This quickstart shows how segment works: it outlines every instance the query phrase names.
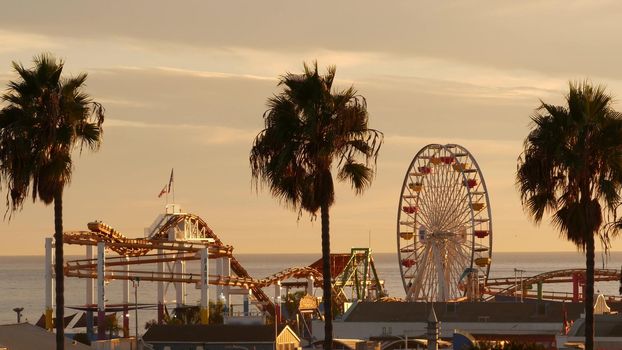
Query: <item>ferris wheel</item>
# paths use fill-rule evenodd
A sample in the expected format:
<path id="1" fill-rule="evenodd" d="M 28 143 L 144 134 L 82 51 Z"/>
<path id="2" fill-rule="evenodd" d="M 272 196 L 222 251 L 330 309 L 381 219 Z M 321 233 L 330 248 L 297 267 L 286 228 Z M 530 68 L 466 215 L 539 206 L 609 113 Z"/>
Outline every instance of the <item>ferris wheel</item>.
<path id="1" fill-rule="evenodd" d="M 488 193 L 481 171 L 472 155 L 464 147 L 454 144 L 430 144 L 421 149 L 415 156 L 410 164 L 401 189 L 397 219 L 397 242 L 400 271 L 408 301 L 446 301 L 459 300 L 463 298 L 478 299 L 480 286 L 487 280 L 490 268 L 492 252 L 492 220 Z"/>

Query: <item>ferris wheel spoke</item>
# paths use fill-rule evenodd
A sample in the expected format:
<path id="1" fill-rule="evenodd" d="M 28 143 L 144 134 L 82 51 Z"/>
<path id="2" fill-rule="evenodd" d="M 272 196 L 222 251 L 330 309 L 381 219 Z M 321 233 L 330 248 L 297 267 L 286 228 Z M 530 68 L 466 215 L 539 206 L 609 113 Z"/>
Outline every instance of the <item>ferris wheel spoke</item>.
<path id="1" fill-rule="evenodd" d="M 435 277 L 436 273 L 434 266 L 431 261 L 431 253 L 427 258 L 426 267 L 424 277 L 422 281 L 422 286 L 425 292 L 423 294 L 426 299 L 434 298 L 436 294 L 436 285 L 434 275 Z"/>
<path id="2" fill-rule="evenodd" d="M 438 230 L 438 226 L 441 219 L 442 212 L 440 208 L 440 204 L 438 200 L 439 196 L 436 188 L 430 188 L 428 195 L 424 200 L 426 200 L 430 203 L 427 209 L 428 213 L 429 220 L 430 230 L 434 231 Z"/>
<path id="3" fill-rule="evenodd" d="M 456 213 L 455 208 L 449 207 L 444 210 L 444 211 L 439 224 L 439 231 L 445 231 L 445 229 L 448 223 L 454 221 L 455 219 Z"/>
<path id="4" fill-rule="evenodd" d="M 468 207 L 467 198 L 468 200 L 468 193 L 464 191 L 464 189 L 461 185 L 456 191 L 454 196 L 449 204 L 449 211 L 452 212 Z"/>
<path id="5" fill-rule="evenodd" d="M 416 268 L 415 269 L 414 274 L 411 278 L 412 286 L 412 291 L 417 299 L 421 290 L 422 284 L 421 282 L 425 274 L 426 270 L 426 263 L 427 257 L 429 250 L 424 246 L 422 253 L 419 260 L 417 260 L 415 264 Z"/>
<path id="6" fill-rule="evenodd" d="M 431 220 L 428 216 L 429 215 L 429 211 L 426 205 L 422 206 L 421 205 L 419 212 L 421 218 L 421 222 L 425 224 L 427 226 L 428 228 L 432 221 Z"/>
<path id="7" fill-rule="evenodd" d="M 444 221 L 448 215 L 451 215 L 452 209 L 457 200 L 459 193 L 456 189 L 456 181 L 454 171 L 447 167 L 444 171 L 443 188 L 443 192 L 442 194 L 445 198 L 444 202 L 443 200 L 442 212 L 444 216 L 442 219 Z"/>
<path id="8" fill-rule="evenodd" d="M 438 171 L 438 167 L 435 167 L 433 172 L 426 176 L 426 194 L 425 201 L 430 204 L 431 211 L 433 215 L 431 218 L 433 222 L 431 222 L 432 226 L 436 226 L 438 222 L 439 218 L 440 211 L 441 205 L 441 199 L 442 199 L 439 195 L 439 188 L 437 180 L 440 175 Z"/>
<path id="9" fill-rule="evenodd" d="M 453 196 L 448 202 L 448 206 L 446 211 L 445 222 L 459 214 L 459 211 L 464 210 L 465 206 L 465 200 L 466 196 L 462 192 L 460 188 L 455 191 Z"/>
<path id="10" fill-rule="evenodd" d="M 445 165 L 439 166 L 440 171 L 440 175 L 438 179 L 437 184 L 439 191 L 439 198 L 442 200 L 439 206 L 439 213 L 442 215 L 439 219 L 439 223 L 442 223 L 443 218 L 447 213 L 448 205 L 454 193 L 454 186 L 452 177 L 453 175 L 450 169 Z"/>
<path id="11" fill-rule="evenodd" d="M 450 223 L 449 221 L 447 226 L 457 227 L 468 224 L 471 220 L 471 208 L 467 205 L 465 206 L 455 213 L 453 220 Z"/>
<path id="12" fill-rule="evenodd" d="M 453 247 L 458 261 L 459 261 L 461 266 L 459 270 L 465 270 L 463 269 L 469 266 L 470 266 L 470 261 L 471 257 L 469 252 L 465 251 L 466 246 L 462 244 L 455 244 Z M 463 271 L 459 271 L 460 275 Z"/>
<path id="13" fill-rule="evenodd" d="M 465 259 L 465 257 L 460 251 L 458 242 L 452 241 L 448 246 L 451 253 L 447 255 L 452 256 L 452 266 L 450 279 L 452 283 L 451 284 L 454 289 L 452 296 L 454 297 L 458 297 L 460 293 L 459 294 L 458 284 L 460 276 L 466 264 L 468 259 Z"/>
<path id="14" fill-rule="evenodd" d="M 431 197 L 431 190 L 429 185 L 424 180 L 424 187 L 422 190 L 421 199 L 419 203 L 420 208 L 422 213 L 425 217 L 428 225 L 432 225 L 435 219 L 434 214 L 435 213 L 434 202 Z"/>

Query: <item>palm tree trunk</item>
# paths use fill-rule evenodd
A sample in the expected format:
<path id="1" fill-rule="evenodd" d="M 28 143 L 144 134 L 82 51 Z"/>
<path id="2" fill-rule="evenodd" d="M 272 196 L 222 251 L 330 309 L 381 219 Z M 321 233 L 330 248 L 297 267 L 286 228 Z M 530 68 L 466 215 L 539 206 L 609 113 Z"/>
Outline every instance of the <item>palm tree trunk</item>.
<path id="1" fill-rule="evenodd" d="M 55 263 L 54 268 L 56 287 L 55 285 L 56 299 L 56 350 L 64 350 L 64 292 L 63 251 L 63 235 L 62 212 L 62 192 L 55 195 L 54 200 L 54 210 L 55 230 L 54 234 L 55 248 Z"/>
<path id="2" fill-rule="evenodd" d="M 321 224 L 322 234 L 321 238 L 322 244 L 322 256 L 323 278 L 323 296 L 325 329 L 324 348 L 326 350 L 332 349 L 333 335 L 333 327 L 332 322 L 333 318 L 332 311 L 332 287 L 330 251 L 329 217 L 329 206 L 325 203 L 321 205 Z"/>
<path id="3" fill-rule="evenodd" d="M 586 283 L 584 300 L 585 298 L 585 350 L 593 350 L 594 340 L 594 307 L 593 309 L 594 301 L 594 254 L 595 256 L 594 237 L 592 232 L 587 236 L 586 251 Z"/>

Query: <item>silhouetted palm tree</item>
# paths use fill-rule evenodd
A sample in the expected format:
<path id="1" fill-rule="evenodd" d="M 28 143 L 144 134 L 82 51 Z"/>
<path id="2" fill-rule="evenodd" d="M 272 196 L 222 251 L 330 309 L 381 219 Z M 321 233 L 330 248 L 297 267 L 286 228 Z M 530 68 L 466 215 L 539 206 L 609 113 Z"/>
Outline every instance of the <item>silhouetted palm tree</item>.
<path id="1" fill-rule="evenodd" d="M 104 120 L 104 110 L 100 104 L 93 101 L 83 90 L 87 75 L 83 74 L 68 78 L 61 78 L 64 63 L 48 54 L 42 54 L 34 58 L 34 68 L 27 69 L 20 64 L 13 62 L 13 68 L 19 75 L 18 80 L 9 82 L 8 90 L 1 98 L 7 104 L 0 112 L 0 180 L 7 190 L 7 204 L 12 213 L 21 209 L 25 198 L 31 196 L 34 202 L 39 199 L 47 205 L 54 203 L 55 229 L 54 233 L 55 249 L 56 309 L 56 335 L 57 349 L 64 349 L 64 331 L 63 326 L 64 304 L 63 253 L 62 196 L 64 187 L 70 182 L 72 173 L 72 152 L 78 145 L 80 150 L 84 147 L 93 150 L 98 149 L 102 135 L 101 126 Z"/>
<path id="2" fill-rule="evenodd" d="M 612 99 L 601 86 L 595 86 L 585 83 L 571 83 L 566 100 L 567 106 L 558 106 L 542 103 L 532 118 L 533 128 L 524 142 L 524 150 L 518 161 L 517 182 L 523 205 L 537 224 L 541 221 L 546 211 L 552 213 L 552 221 L 565 237 L 586 252 L 585 329 L 585 349 L 593 349 L 594 330 L 593 326 L 594 268 L 595 234 L 608 243 L 610 235 L 616 235 L 618 228 L 614 222 L 616 209 L 620 203 L 620 191 L 622 187 L 622 115 L 612 109 Z"/>
<path id="3" fill-rule="evenodd" d="M 323 274 L 323 298 L 325 317 L 325 346 L 326 350 L 332 347 L 332 315 L 329 220 L 329 209 L 335 198 L 332 171 L 337 170 L 337 179 L 350 182 L 355 192 L 359 194 L 370 185 L 374 175 L 376 160 L 384 135 L 376 130 L 368 128 L 368 114 L 365 99 L 352 87 L 342 91 L 332 91 L 336 70 L 334 66 L 329 67 L 325 75 L 319 75 L 316 62 L 312 67 L 305 64 L 303 74 L 286 74 L 280 78 L 279 85 L 284 87 L 284 91 L 268 100 L 268 109 L 264 114 L 265 127 L 254 140 L 250 156 L 253 180 L 268 185 L 274 196 L 301 212 L 306 211 L 314 215 L 320 210 L 321 214 Z"/>

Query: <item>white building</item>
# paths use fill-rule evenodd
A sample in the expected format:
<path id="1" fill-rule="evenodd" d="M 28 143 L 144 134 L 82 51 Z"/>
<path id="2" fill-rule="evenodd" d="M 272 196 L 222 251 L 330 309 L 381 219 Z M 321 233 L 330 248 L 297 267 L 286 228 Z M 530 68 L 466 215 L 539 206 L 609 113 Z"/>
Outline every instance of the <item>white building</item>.
<path id="1" fill-rule="evenodd" d="M 518 303 L 496 302 L 479 303 L 475 302 L 449 303 L 380 302 L 363 302 L 353 305 L 342 318 L 333 322 L 334 338 L 353 338 L 360 339 L 425 338 L 428 316 L 432 305 L 441 324 L 441 338 L 450 339 L 456 328 L 470 333 L 478 340 L 509 340 L 517 342 L 538 343 L 550 348 L 555 347 L 555 336 L 561 333 L 564 323 L 564 312 L 567 320 L 577 319 L 583 310 L 583 303 L 564 303 L 543 301 Z M 323 321 L 315 320 L 312 325 L 314 339 L 322 339 L 324 335 Z"/>

